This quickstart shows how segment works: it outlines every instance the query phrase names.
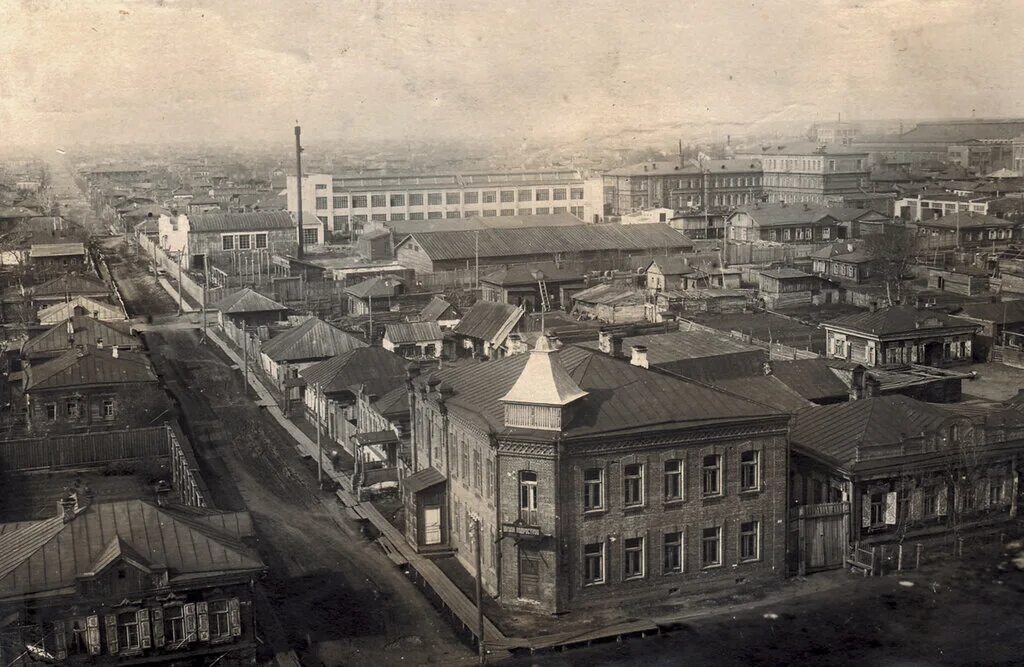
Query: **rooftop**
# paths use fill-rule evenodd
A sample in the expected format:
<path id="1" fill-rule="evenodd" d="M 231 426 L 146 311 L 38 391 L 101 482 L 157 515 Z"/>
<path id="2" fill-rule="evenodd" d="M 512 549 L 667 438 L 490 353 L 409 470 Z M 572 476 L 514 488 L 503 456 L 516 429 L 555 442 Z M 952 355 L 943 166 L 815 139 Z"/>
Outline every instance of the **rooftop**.
<path id="1" fill-rule="evenodd" d="M 816 223 L 831 218 L 840 221 L 829 207 L 805 203 L 792 204 L 780 203 L 760 203 L 752 205 L 737 207 L 733 215 L 746 214 L 760 227 L 766 227 Z"/>
<path id="2" fill-rule="evenodd" d="M 452 331 L 456 334 L 470 338 L 486 341 L 494 345 L 500 345 L 519 323 L 525 312 L 523 308 L 508 304 L 483 301 L 478 301 L 465 314 Z"/>
<path id="3" fill-rule="evenodd" d="M 875 310 L 849 314 L 823 323 L 824 327 L 841 329 L 881 336 L 915 332 L 921 329 L 955 329 L 976 326 L 969 322 L 952 317 L 940 311 L 916 308 L 914 305 L 904 305 L 892 306 Z"/>
<path id="4" fill-rule="evenodd" d="M 68 273 L 57 277 L 32 288 L 32 295 L 37 298 L 44 297 L 62 297 L 79 295 L 98 296 L 107 296 L 110 292 L 110 287 L 102 280 L 97 277 L 76 273 Z"/>
<path id="5" fill-rule="evenodd" d="M 704 161 L 703 164 L 695 164 L 691 162 L 681 165 L 678 160 L 664 160 L 644 162 L 617 168 L 606 172 L 605 176 L 629 176 L 698 175 L 704 172 L 742 173 L 761 172 L 762 168 L 761 161 L 754 159 L 713 159 Z"/>
<path id="6" fill-rule="evenodd" d="M 243 288 L 223 298 L 210 306 L 213 309 L 225 314 L 235 314 L 282 311 L 288 310 L 285 306 L 249 288 Z"/>
<path id="7" fill-rule="evenodd" d="M 1021 223 L 971 211 L 948 214 L 936 219 L 919 221 L 915 223 L 917 226 L 950 229 L 967 229 L 997 227 L 1012 228 L 1017 226 Z"/>
<path id="8" fill-rule="evenodd" d="M 62 388 L 101 385 L 127 384 L 156 382 L 157 380 L 148 360 L 144 355 L 130 352 L 119 352 L 117 357 L 113 356 L 113 350 L 98 350 L 94 348 L 88 348 L 83 350 L 73 349 L 55 358 L 36 365 L 29 365 L 25 372 L 25 392 Z"/>
<path id="9" fill-rule="evenodd" d="M 286 362 L 328 358 L 345 353 L 353 349 L 367 346 L 363 341 L 315 317 L 310 317 L 297 326 L 270 339 L 262 345 L 261 352 L 276 362 Z"/>
<path id="10" fill-rule="evenodd" d="M 287 211 L 261 211 L 248 213 L 223 213 L 213 212 L 189 214 L 189 231 L 198 232 L 259 231 L 281 229 L 289 229 L 295 226 L 295 222 Z"/>
<path id="11" fill-rule="evenodd" d="M 424 321 L 420 322 L 405 322 L 385 324 L 385 338 L 392 343 L 398 345 L 416 343 L 422 343 L 442 340 L 443 336 L 440 326 L 436 321 Z"/>
<path id="12" fill-rule="evenodd" d="M 383 396 L 405 382 L 407 361 L 402 357 L 381 347 L 359 347 L 317 363 L 300 371 L 300 376 L 305 379 L 307 386 L 317 386 L 325 393 L 351 391 L 363 386 L 368 393 Z"/>
<path id="13" fill-rule="evenodd" d="M 57 322 L 62 322 L 73 316 L 76 309 L 80 308 L 87 314 L 105 321 L 117 321 L 126 319 L 125 313 L 117 307 L 109 303 L 99 301 L 83 296 L 75 296 L 67 301 L 60 301 L 39 310 L 37 314 L 40 321 L 45 324 L 51 324 Z"/>
<path id="14" fill-rule="evenodd" d="M 554 406 L 565 406 L 587 395 L 576 383 L 563 366 L 555 347 L 546 335 L 541 335 L 531 351 L 521 373 L 506 395 L 501 398 L 501 402 Z"/>
<path id="15" fill-rule="evenodd" d="M 419 312 L 419 321 L 436 321 L 442 318 L 448 310 L 453 308 L 452 304 L 439 297 L 435 297 Z"/>
<path id="16" fill-rule="evenodd" d="M 806 400 L 814 402 L 825 402 L 848 398 L 850 389 L 843 380 L 831 370 L 831 367 L 824 358 L 814 358 L 785 361 L 771 361 L 770 368 L 774 376 Z"/>
<path id="17" fill-rule="evenodd" d="M 580 273 L 559 267 L 552 262 L 545 262 L 507 267 L 491 272 L 480 278 L 481 282 L 489 283 L 501 286 L 528 285 L 536 286 L 539 280 L 553 283 L 578 281 L 582 283 L 583 277 Z"/>
<path id="18" fill-rule="evenodd" d="M 86 255 L 86 250 L 84 244 L 80 242 L 74 242 L 70 243 L 53 243 L 33 244 L 30 249 L 29 256 L 32 259 L 51 257 L 82 256 Z"/>
<path id="19" fill-rule="evenodd" d="M 107 322 L 85 315 L 75 315 L 68 319 L 55 325 L 46 331 L 26 341 L 22 347 L 22 354 L 29 356 L 62 352 L 79 346 L 93 348 L 100 342 L 106 347 L 140 347 L 142 341 L 131 335 L 130 328 L 126 323 L 114 322 Z"/>
<path id="20" fill-rule="evenodd" d="M 543 215 L 527 215 L 493 216 L 489 217 L 475 216 L 467 218 L 406 221 L 390 221 L 385 223 L 399 239 L 416 232 L 473 231 L 478 230 L 535 227 L 577 226 L 583 223 L 580 219 L 568 213 Z"/>
<path id="21" fill-rule="evenodd" d="M 374 276 L 354 285 L 346 288 L 345 292 L 350 295 L 360 299 L 372 298 L 371 299 L 394 297 L 400 293 L 404 285 L 404 281 L 393 276 Z"/>

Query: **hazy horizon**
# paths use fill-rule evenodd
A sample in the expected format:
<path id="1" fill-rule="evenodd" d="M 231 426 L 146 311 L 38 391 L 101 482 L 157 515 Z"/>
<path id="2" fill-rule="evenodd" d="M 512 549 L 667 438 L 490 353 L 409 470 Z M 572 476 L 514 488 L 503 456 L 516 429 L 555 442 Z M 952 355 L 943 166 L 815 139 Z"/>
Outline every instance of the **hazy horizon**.
<path id="1" fill-rule="evenodd" d="M 325 142 L 489 140 L 539 142 L 683 125 L 696 128 L 749 124 L 753 129 L 781 124 L 849 119 L 1024 117 L 1024 3 L 946 0 L 924 3 L 903 0 L 843 1 L 696 2 L 669 6 L 597 0 L 564 5 L 548 2 L 301 2 L 101 1 L 61 2 L 0 0 L 5 35 L 0 51 L 0 123 L 9 145 L 53 145 L 87 143 L 286 143 L 297 119 L 307 135 Z"/>

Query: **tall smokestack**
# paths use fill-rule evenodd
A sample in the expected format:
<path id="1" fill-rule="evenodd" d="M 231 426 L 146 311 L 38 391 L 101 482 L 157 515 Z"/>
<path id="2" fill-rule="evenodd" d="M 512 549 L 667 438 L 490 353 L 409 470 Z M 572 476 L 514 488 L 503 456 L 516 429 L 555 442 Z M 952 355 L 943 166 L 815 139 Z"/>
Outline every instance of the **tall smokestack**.
<path id="1" fill-rule="evenodd" d="M 296 183 L 298 207 L 297 210 L 298 215 L 297 230 L 298 237 L 297 256 L 299 259 L 303 258 L 303 209 L 301 180 L 302 176 L 301 157 L 302 150 L 300 140 L 301 132 L 301 128 L 297 123 L 294 129 L 296 149 Z"/>

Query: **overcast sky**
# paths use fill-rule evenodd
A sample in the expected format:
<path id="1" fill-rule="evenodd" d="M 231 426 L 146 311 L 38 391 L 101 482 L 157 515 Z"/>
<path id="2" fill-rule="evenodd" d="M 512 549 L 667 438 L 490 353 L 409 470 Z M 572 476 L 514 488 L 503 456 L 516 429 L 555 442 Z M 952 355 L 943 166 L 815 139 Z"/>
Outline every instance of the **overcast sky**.
<path id="1" fill-rule="evenodd" d="M 301 120 L 305 133 L 338 139 L 488 137 L 542 139 L 681 121 L 751 121 L 774 119 L 891 118 L 967 116 L 1024 116 L 1024 2 L 971 0 L 788 0 L 631 1 L 427 0 L 420 2 L 344 2 L 340 0 L 125 1 L 109 0 L 0 0 L 0 133 L 23 143 L 69 143 L 85 141 L 288 139 L 293 121 Z"/>

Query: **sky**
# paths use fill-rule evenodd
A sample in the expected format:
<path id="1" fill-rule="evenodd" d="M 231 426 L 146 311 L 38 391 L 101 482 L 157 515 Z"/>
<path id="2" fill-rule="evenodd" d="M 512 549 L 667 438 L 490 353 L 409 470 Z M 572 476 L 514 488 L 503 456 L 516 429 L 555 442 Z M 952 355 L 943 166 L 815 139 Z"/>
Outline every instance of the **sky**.
<path id="1" fill-rule="evenodd" d="M 203 141 L 287 141 L 297 119 L 305 134 L 339 141 L 483 139 L 551 140 L 682 123 L 701 124 L 847 118 L 996 117 L 1024 115 L 1024 2 L 972 0 L 711 0 L 634 2 L 630 0 L 449 0 L 350 2 L 343 0 L 0 0 L 0 141 L 31 143 Z"/>

